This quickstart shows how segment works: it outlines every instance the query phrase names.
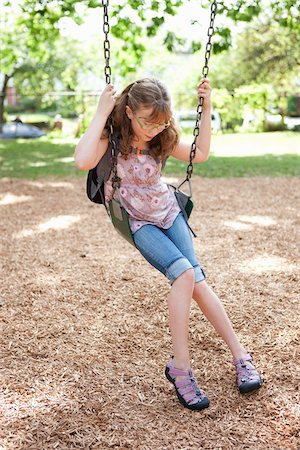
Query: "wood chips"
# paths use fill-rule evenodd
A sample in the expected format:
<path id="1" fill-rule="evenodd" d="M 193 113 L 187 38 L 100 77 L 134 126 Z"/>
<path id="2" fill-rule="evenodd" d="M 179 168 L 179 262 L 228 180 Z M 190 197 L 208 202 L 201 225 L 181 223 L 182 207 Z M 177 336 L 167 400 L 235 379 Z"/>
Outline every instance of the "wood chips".
<path id="1" fill-rule="evenodd" d="M 235 383 L 235 373 L 230 352 L 194 303 L 191 310 L 190 345 L 194 371 L 211 402 L 209 409 L 199 412 L 188 411 L 179 404 L 173 388 L 163 375 L 164 367 L 172 352 L 166 301 L 169 285 L 165 278 L 148 264 L 136 250 L 120 238 L 109 223 L 104 208 L 90 203 L 85 195 L 85 177 L 28 181 L 3 179 L 0 183 L 1 238 L 1 289 L 0 293 L 1 337 L 1 375 L 0 450 L 94 449 L 173 450 L 223 449 L 279 450 L 300 448 L 299 421 L 299 186 L 299 180 L 290 178 L 212 179 L 194 178 L 193 185 L 196 206 L 190 222 L 198 236 L 194 241 L 199 260 L 205 269 L 208 283 L 221 298 L 242 342 L 253 355 L 255 364 L 265 378 L 263 388 L 257 393 L 240 395 Z"/>

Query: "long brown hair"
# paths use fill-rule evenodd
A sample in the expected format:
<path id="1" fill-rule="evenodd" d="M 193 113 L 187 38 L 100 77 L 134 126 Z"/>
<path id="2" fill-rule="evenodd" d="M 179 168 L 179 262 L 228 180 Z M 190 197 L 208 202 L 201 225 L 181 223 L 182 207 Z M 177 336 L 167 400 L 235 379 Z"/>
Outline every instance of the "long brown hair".
<path id="1" fill-rule="evenodd" d="M 170 97 L 165 86 L 158 79 L 145 78 L 137 81 L 127 86 L 117 98 L 115 106 L 112 113 L 114 128 L 118 130 L 120 134 L 119 146 L 122 154 L 126 160 L 130 152 L 130 147 L 133 136 L 133 132 L 131 122 L 126 113 L 127 104 L 134 114 L 140 108 L 152 108 L 152 113 L 149 119 L 158 123 L 166 121 L 170 121 L 170 126 L 159 133 L 149 142 L 149 147 L 152 157 L 159 159 L 165 159 L 173 151 L 179 140 L 179 132 L 172 115 Z"/>

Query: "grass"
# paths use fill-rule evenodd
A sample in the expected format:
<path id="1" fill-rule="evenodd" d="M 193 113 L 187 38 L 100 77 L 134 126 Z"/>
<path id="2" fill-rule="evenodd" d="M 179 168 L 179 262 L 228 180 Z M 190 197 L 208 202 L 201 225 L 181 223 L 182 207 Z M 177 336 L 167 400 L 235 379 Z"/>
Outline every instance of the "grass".
<path id="1" fill-rule="evenodd" d="M 62 138 L 54 135 L 51 137 L 47 136 L 39 139 L 21 140 L 0 140 L 0 178 L 7 177 L 33 179 L 46 176 L 53 176 L 86 175 L 74 167 L 73 155 L 77 140 L 66 137 Z M 263 176 L 300 176 L 300 154 L 294 153 L 295 146 L 293 145 L 291 152 L 287 154 L 287 146 L 283 146 L 283 154 L 270 152 L 253 156 L 217 156 L 214 152 L 207 162 L 194 165 L 194 174 L 206 177 L 217 178 Z M 184 175 L 187 164 L 170 157 L 164 172 L 168 174 Z M 246 138 L 236 134 L 234 154 L 236 154 L 236 149 L 240 148 L 240 155 L 243 155 L 244 145 L 238 146 L 238 142 Z M 284 142 L 284 136 L 276 134 L 276 139 L 281 138 Z M 253 135 L 253 139 L 258 143 L 259 136 Z M 222 145 L 217 155 L 221 155 Z M 231 142 L 235 139 L 231 137 Z"/>
<path id="2" fill-rule="evenodd" d="M 287 154 L 300 154 L 300 132 L 284 131 L 282 132 L 247 133 L 232 134 L 234 133 L 222 134 L 216 134 L 212 136 L 211 150 L 211 154 L 218 156 L 258 156 L 268 154 L 278 155 Z M 182 137 L 188 142 L 191 140 L 192 130 L 185 130 Z"/>
<path id="3" fill-rule="evenodd" d="M 278 155 L 267 154 L 266 155 L 247 157 L 222 157 L 210 156 L 209 160 L 204 163 L 194 165 L 193 173 L 202 177 L 217 178 L 244 177 L 261 176 L 300 176 L 300 156 L 292 154 Z M 166 167 L 165 173 L 172 174 L 183 173 L 186 169 L 187 164 L 170 158 Z"/>
<path id="4" fill-rule="evenodd" d="M 82 173 L 74 167 L 73 156 L 75 144 L 72 140 L 68 141 L 64 140 L 62 142 L 55 140 L 52 141 L 47 138 L 38 139 L 0 140 L 0 177 L 7 177 L 33 179 L 46 176 L 66 176 Z"/>
<path id="5" fill-rule="evenodd" d="M 48 122 L 54 119 L 47 113 L 11 113 L 9 114 L 8 115 L 8 121 L 12 121 L 18 116 L 22 118 L 23 123 L 27 123 L 28 124 L 38 122 Z"/>

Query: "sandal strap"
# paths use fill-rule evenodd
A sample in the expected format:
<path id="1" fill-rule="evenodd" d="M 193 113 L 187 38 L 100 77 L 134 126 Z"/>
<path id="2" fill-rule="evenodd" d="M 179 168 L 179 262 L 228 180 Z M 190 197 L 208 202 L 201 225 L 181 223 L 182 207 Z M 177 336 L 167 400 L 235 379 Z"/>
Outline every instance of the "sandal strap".
<path id="1" fill-rule="evenodd" d="M 200 389 L 194 376 L 192 370 L 185 371 L 180 369 L 175 368 L 171 361 L 168 365 L 169 370 L 169 374 L 173 380 L 173 383 L 177 391 L 187 404 L 192 405 L 201 402 L 206 395 L 204 391 Z M 177 381 L 176 377 L 183 377 Z"/>
<path id="2" fill-rule="evenodd" d="M 181 369 L 176 368 L 172 365 L 170 365 L 169 368 L 172 373 L 171 377 L 172 376 L 184 376 L 188 377 L 191 376 L 192 373 L 191 370 L 186 371 Z"/>
<path id="3" fill-rule="evenodd" d="M 241 379 L 243 381 L 249 381 L 254 380 L 258 378 L 260 378 L 258 371 L 254 368 L 246 368 L 242 370 L 237 370 L 237 374 Z"/>
<path id="4" fill-rule="evenodd" d="M 233 364 L 236 366 L 236 370 L 239 384 L 241 382 L 243 383 L 251 381 L 260 380 L 260 376 L 258 372 L 255 367 L 251 364 L 252 360 L 252 358 L 251 354 L 247 354 L 242 358 L 233 360 Z"/>
<path id="5" fill-rule="evenodd" d="M 238 365 L 244 365 L 244 363 L 248 361 L 252 361 L 252 355 L 250 353 L 246 354 L 243 358 L 237 359 L 233 359 L 233 364 L 237 366 Z"/>

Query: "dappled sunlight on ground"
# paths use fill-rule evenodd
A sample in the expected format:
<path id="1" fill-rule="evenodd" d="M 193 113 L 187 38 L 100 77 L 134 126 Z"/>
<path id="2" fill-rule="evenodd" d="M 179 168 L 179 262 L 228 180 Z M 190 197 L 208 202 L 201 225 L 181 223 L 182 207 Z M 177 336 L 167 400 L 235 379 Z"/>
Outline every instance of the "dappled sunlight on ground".
<path id="1" fill-rule="evenodd" d="M 267 133 L 247 133 L 225 134 L 215 135 L 212 140 L 211 153 L 216 156 L 224 156 L 228 157 L 237 156 L 254 156 L 270 154 L 281 156 L 283 154 L 300 154 L 300 148 L 299 133 L 287 132 L 277 132 Z"/>
<path id="2" fill-rule="evenodd" d="M 44 233 L 50 230 L 60 230 L 69 228 L 72 225 L 80 220 L 80 215 L 72 216 L 61 216 L 53 217 L 47 221 L 38 225 L 32 229 L 24 229 L 20 232 L 13 235 L 13 237 L 17 239 L 26 237 L 31 236 L 37 234 Z"/>
<path id="3" fill-rule="evenodd" d="M 179 182 L 179 178 L 176 177 L 164 176 L 163 175 L 162 180 L 165 182 L 169 184 L 172 184 L 177 185 Z"/>
<path id="4" fill-rule="evenodd" d="M 235 230 L 252 230 L 253 228 L 253 226 L 249 224 L 242 223 L 237 221 L 223 221 L 224 225 Z"/>
<path id="5" fill-rule="evenodd" d="M 52 163 L 50 162 L 48 163 L 40 161 L 40 162 L 38 161 L 36 162 L 30 162 L 29 161 L 28 166 L 35 167 L 45 167 L 49 165 L 50 164 Z"/>
<path id="6" fill-rule="evenodd" d="M 278 224 L 277 223 L 273 218 L 266 216 L 262 216 L 254 215 L 256 216 L 244 215 L 238 215 L 240 216 L 236 216 L 237 221 L 236 219 L 235 221 L 229 220 L 223 222 L 225 226 L 226 226 L 235 230 L 242 230 L 249 231 L 254 229 L 255 228 L 251 225 L 257 225 L 265 227 L 266 227 Z"/>
<path id="7" fill-rule="evenodd" d="M 64 157 L 60 158 L 56 158 L 54 161 L 66 163 L 74 162 L 74 157 Z"/>
<path id="8" fill-rule="evenodd" d="M 63 181 L 55 181 L 51 182 L 49 181 L 24 181 L 25 184 L 35 187 L 42 188 L 46 187 L 57 188 L 61 188 L 74 189 L 74 185 L 72 183 Z"/>
<path id="9" fill-rule="evenodd" d="M 131 450 L 219 449 L 226 450 L 296 450 L 299 446 L 299 288 L 299 247 L 297 233 L 300 212 L 294 194 L 300 191 L 300 180 L 296 178 L 215 179 L 193 178 L 193 197 L 196 203 L 189 223 L 198 236 L 194 241 L 197 256 L 206 273 L 207 282 L 221 299 L 243 345 L 253 356 L 255 364 L 265 381 L 258 393 L 241 395 L 237 389 L 231 352 L 193 301 L 191 310 L 189 341 L 193 368 L 200 385 L 206 392 L 211 402 L 209 408 L 201 412 L 187 411 L 180 405 L 173 388 L 164 377 L 164 367 L 172 352 L 167 300 L 170 289 L 168 281 L 145 261 L 140 254 L 114 231 L 104 208 L 87 201 L 85 177 L 69 177 L 64 179 L 53 177 L 31 181 L 10 179 L 0 180 L 1 199 L 25 196 L 31 200 L 16 205 L 12 202 L 1 208 L 0 238 L 4 245 L 1 251 L 0 318 L 1 376 L 0 395 L 0 448 L 4 450 L 126 449 Z M 176 178 L 167 177 L 167 182 L 178 185 L 184 176 Z"/>
<path id="10" fill-rule="evenodd" d="M 41 271 L 37 274 L 36 279 L 36 283 L 40 286 L 49 288 L 57 286 L 61 283 L 62 279 L 62 277 L 61 276 L 54 273 L 45 273 Z"/>
<path id="11" fill-rule="evenodd" d="M 9 193 L 5 193 L 7 194 L 0 194 L 0 206 L 26 202 L 32 200 L 33 197 L 32 196 L 24 195 L 16 195 Z"/>
<path id="12" fill-rule="evenodd" d="M 291 263 L 284 258 L 277 256 L 261 255 L 245 261 L 240 265 L 240 269 L 242 272 L 252 274 L 250 273 L 261 274 L 267 272 L 291 272 L 297 269 L 297 265 Z"/>
<path id="13" fill-rule="evenodd" d="M 297 342 L 299 338 L 298 337 L 298 332 L 290 329 L 291 328 L 285 327 L 287 328 L 279 329 L 277 335 L 273 337 L 273 341 L 276 346 L 280 346 L 282 348 L 286 347 L 287 345 L 292 343 L 293 342 Z M 300 411 L 300 403 L 298 407 L 299 409 L 299 413 Z M 295 356 L 296 358 L 296 353 Z"/>
<path id="14" fill-rule="evenodd" d="M 51 138 L 51 143 L 56 144 L 68 144 L 74 146 L 76 145 L 79 140 L 79 138 L 75 138 L 68 136 L 64 137 Z M 47 141 L 47 138 L 44 140 Z"/>
<path id="15" fill-rule="evenodd" d="M 21 386 L 15 388 L 15 392 L 18 392 L 18 395 L 14 396 L 13 402 L 6 398 L 6 402 L 0 400 L 1 406 L 2 404 L 1 412 L 7 426 L 9 422 L 24 418 L 28 416 L 32 418 L 38 414 L 45 414 L 54 409 L 64 409 L 64 410 L 73 405 L 71 401 L 67 399 L 64 392 L 59 392 L 56 387 L 55 392 L 50 385 L 41 389 L 35 388 L 31 386 Z"/>
<path id="16" fill-rule="evenodd" d="M 272 218 L 267 216 L 256 216 L 241 215 L 237 216 L 237 218 L 238 220 L 255 224 L 263 226 L 267 226 L 276 225 L 277 222 Z"/>

